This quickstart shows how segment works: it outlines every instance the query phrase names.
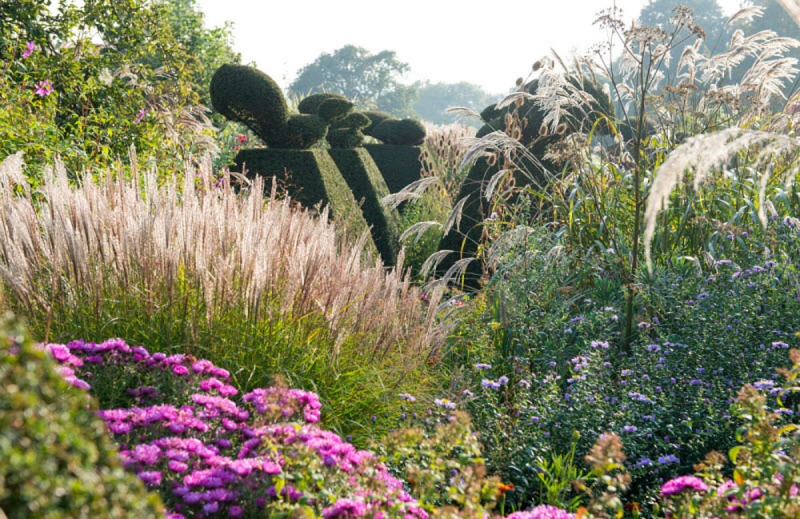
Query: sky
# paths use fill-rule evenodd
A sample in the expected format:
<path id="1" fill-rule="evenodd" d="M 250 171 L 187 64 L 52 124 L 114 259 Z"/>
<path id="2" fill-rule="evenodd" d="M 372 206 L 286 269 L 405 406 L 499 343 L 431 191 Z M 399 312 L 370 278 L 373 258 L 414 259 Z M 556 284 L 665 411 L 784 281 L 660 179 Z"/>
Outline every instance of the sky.
<path id="1" fill-rule="evenodd" d="M 242 55 L 243 63 L 254 63 L 286 89 L 296 76 L 298 70 L 313 61 L 324 52 L 330 53 L 348 44 L 363 47 L 373 53 L 391 49 L 412 70 L 403 77 L 403 82 L 424 81 L 454 83 L 464 81 L 482 86 L 489 93 L 503 93 L 513 86 L 517 78 L 528 74 L 533 63 L 549 53 L 551 47 L 566 58 L 576 51 L 581 52 L 604 39 L 604 33 L 593 25 L 597 12 L 615 4 L 623 10 L 624 19 L 633 20 L 648 0 L 486 0 L 482 2 L 445 0 L 304 0 L 296 1 L 246 0 L 197 0 L 197 6 L 204 12 L 208 27 L 220 26 L 227 21 L 233 22 L 234 49 Z M 727 14 L 735 13 L 742 0 L 717 0 Z"/>

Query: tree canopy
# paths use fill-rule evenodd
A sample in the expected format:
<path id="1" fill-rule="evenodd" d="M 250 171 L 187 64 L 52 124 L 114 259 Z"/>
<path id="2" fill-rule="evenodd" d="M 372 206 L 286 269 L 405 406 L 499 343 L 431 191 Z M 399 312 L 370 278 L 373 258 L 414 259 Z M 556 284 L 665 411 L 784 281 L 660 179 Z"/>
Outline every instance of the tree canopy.
<path id="1" fill-rule="evenodd" d="M 21 149 L 29 166 L 49 165 L 57 154 L 71 170 L 106 166 L 127 154 L 130 147 L 135 146 L 141 160 L 154 158 L 161 164 L 181 164 L 187 154 L 215 148 L 210 134 L 212 129 L 200 106 L 208 100 L 208 79 L 219 63 L 240 60 L 230 47 L 230 26 L 207 30 L 193 0 L 97 0 L 81 2 L 60 2 L 56 5 L 46 0 L 27 0 L 3 4 L 0 14 L 0 64 L 5 70 L 0 76 L 0 158 Z"/>
<path id="2" fill-rule="evenodd" d="M 427 82 L 416 82 L 414 86 L 418 92 L 418 99 L 413 106 L 414 110 L 421 118 L 437 124 L 449 124 L 455 122 L 455 117 L 444 112 L 448 108 L 458 106 L 469 108 L 478 112 L 501 96 L 493 96 L 482 89 L 480 86 L 466 82 L 452 83 L 433 83 Z M 474 121 L 463 121 L 467 123 L 474 123 Z"/>
<path id="3" fill-rule="evenodd" d="M 347 45 L 331 53 L 323 53 L 312 63 L 299 70 L 297 77 L 289 87 L 290 93 L 300 98 L 312 94 L 326 92 L 342 94 L 352 101 L 361 109 L 377 109 L 399 117 L 403 117 L 412 114 L 412 105 L 416 98 L 416 90 L 412 87 L 400 83 L 400 77 L 411 69 L 409 65 L 399 60 L 395 52 L 386 50 L 373 54 L 363 48 L 352 45 Z"/>

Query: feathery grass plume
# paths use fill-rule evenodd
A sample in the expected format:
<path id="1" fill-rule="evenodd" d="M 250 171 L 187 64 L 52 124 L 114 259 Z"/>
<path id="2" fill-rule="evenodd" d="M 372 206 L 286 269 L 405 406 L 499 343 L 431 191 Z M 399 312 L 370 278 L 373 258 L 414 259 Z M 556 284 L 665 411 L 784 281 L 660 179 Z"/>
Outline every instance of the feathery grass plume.
<path id="1" fill-rule="evenodd" d="M 433 227 L 442 227 L 441 223 L 434 221 L 424 221 L 415 223 L 403 232 L 399 239 L 402 243 L 412 236 L 415 236 L 415 243 L 417 243 L 425 233 L 429 229 Z"/>
<path id="2" fill-rule="evenodd" d="M 452 206 L 453 200 L 457 195 L 466 172 L 460 169 L 463 156 L 467 150 L 465 139 L 474 138 L 476 134 L 477 129 L 458 124 L 442 125 L 436 125 L 425 123 L 426 137 L 420 159 L 423 177 L 438 177 L 441 187 L 442 203 L 448 207 Z"/>
<path id="3" fill-rule="evenodd" d="M 132 170 L 134 181 L 105 172 L 97 182 L 88 176 L 71 186 L 62 163 L 46 171 L 39 192 L 32 193 L 23 176 L 20 156 L 11 156 L 0 165 L 0 278 L 5 290 L 5 304 L 27 317 L 45 342 L 50 335 L 79 334 L 73 326 L 88 326 L 82 334 L 87 338 L 118 325 L 121 333 L 162 335 L 164 351 L 178 349 L 214 357 L 259 355 L 252 347 L 269 356 L 272 348 L 283 348 L 281 355 L 302 354 L 269 343 L 244 345 L 257 330 L 273 330 L 270 326 L 297 327 L 303 352 L 335 344 L 335 348 L 320 352 L 332 371 L 340 360 L 338 348 L 347 343 L 350 355 L 377 366 L 397 361 L 380 382 L 384 388 L 397 385 L 442 347 L 448 325 L 439 322 L 435 310 L 442 293 L 429 293 L 431 305 L 420 305 L 420 290 L 412 285 L 400 258 L 396 267 L 387 270 L 378 262 L 364 261 L 363 240 L 340 239 L 324 208 L 318 218 L 284 200 L 264 199 L 262 179 L 237 194 L 226 171 L 221 182 L 213 176 L 209 158 L 204 159 L 197 170 L 187 165 L 182 187 L 171 177 L 159 184 L 157 172 Z M 299 328 L 311 321 L 321 323 L 316 331 Z M 329 390 L 344 391 L 337 381 L 331 376 Z"/>
<path id="4" fill-rule="evenodd" d="M 460 225 L 462 217 L 464 205 L 469 198 L 469 196 L 467 196 L 458 201 L 454 206 L 447 219 L 443 227 L 443 235 L 447 235 L 455 224 L 456 229 L 460 231 Z"/>
<path id="5" fill-rule="evenodd" d="M 450 107 L 445 110 L 445 114 L 450 114 L 463 117 L 476 119 L 480 119 L 480 114 L 477 112 L 467 107 Z"/>
<path id="6" fill-rule="evenodd" d="M 658 213 L 668 208 L 670 195 L 674 187 L 682 182 L 686 171 L 694 173 L 693 184 L 694 189 L 698 189 L 703 181 L 709 178 L 712 171 L 721 167 L 742 150 L 756 149 L 754 160 L 755 167 L 766 165 L 769 160 L 783 152 L 800 147 L 795 139 L 780 134 L 737 128 L 729 128 L 717 132 L 691 137 L 683 144 L 672 151 L 657 172 L 652 184 L 645 212 L 645 230 L 644 234 L 645 254 L 648 270 L 652 273 L 651 243 L 654 236 Z M 766 225 L 764 193 L 771 168 L 761 174 L 761 186 L 759 214 L 762 224 Z M 795 176 L 797 166 L 790 169 Z"/>
<path id="7" fill-rule="evenodd" d="M 725 26 L 729 26 L 735 22 L 741 20 L 748 22 L 752 20 L 753 18 L 763 16 L 764 8 L 760 6 L 749 6 L 741 9 L 729 18 L 725 24 Z"/>
<path id="8" fill-rule="evenodd" d="M 435 270 L 444 258 L 450 254 L 456 252 L 451 250 L 440 250 L 430 255 L 425 261 L 420 268 L 420 277 L 425 277 L 431 270 Z"/>
<path id="9" fill-rule="evenodd" d="M 504 176 L 513 171 L 509 169 L 501 169 L 492 176 L 486 186 L 485 191 L 485 197 L 487 201 L 491 201 L 493 195 L 497 185 Z"/>

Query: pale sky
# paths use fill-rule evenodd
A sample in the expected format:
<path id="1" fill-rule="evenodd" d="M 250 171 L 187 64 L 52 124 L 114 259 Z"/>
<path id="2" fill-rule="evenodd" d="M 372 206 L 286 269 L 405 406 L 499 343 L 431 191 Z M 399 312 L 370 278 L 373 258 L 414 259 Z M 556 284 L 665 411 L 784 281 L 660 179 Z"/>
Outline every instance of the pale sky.
<path id="1" fill-rule="evenodd" d="M 208 26 L 220 26 L 226 21 L 234 22 L 234 49 L 241 53 L 244 63 L 254 62 L 285 89 L 295 77 L 298 70 L 313 61 L 323 52 L 331 53 L 347 44 L 363 47 L 373 53 L 392 49 L 400 60 L 409 64 L 411 70 L 403 79 L 408 83 L 418 80 L 453 83 L 464 81 L 480 85 L 490 93 L 502 93 L 513 87 L 516 78 L 527 75 L 533 63 L 548 53 L 551 46 L 565 58 L 574 50 L 582 51 L 604 39 L 604 33 L 592 25 L 597 12 L 611 6 L 614 0 L 488 0 L 484 2 L 444 0 L 308 0 L 290 1 L 252 0 L 197 0 L 198 7 L 205 13 Z M 627 20 L 635 18 L 647 0 L 615 0 Z M 742 0 L 717 0 L 728 15 L 735 12 Z"/>

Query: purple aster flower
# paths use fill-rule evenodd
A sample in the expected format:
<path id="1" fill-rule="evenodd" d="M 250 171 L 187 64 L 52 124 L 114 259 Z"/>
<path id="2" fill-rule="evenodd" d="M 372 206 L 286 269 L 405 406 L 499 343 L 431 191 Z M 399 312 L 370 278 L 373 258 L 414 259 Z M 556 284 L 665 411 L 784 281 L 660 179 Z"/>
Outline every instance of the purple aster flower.
<path id="1" fill-rule="evenodd" d="M 623 431 L 626 433 L 633 433 L 637 431 L 639 429 L 635 426 L 629 425 L 627 425 L 623 427 Z"/>
<path id="2" fill-rule="evenodd" d="M 148 486 L 159 486 L 161 482 L 162 475 L 160 471 L 143 471 L 138 473 L 138 477 Z"/>
<path id="3" fill-rule="evenodd" d="M 244 510 L 239 506 L 232 506 L 231 508 L 230 506 L 228 513 L 230 517 L 235 518 L 239 518 L 243 516 L 244 512 Z"/>
<path id="4" fill-rule="evenodd" d="M 415 402 L 416 400 L 416 398 L 414 396 L 406 394 L 401 393 L 399 396 L 402 399 L 411 402 Z"/>
<path id="5" fill-rule="evenodd" d="M 596 348 L 608 349 L 609 347 L 609 343 L 605 341 L 597 341 L 595 340 L 590 343 L 591 347 Z"/>
<path id="6" fill-rule="evenodd" d="M 490 364 L 480 363 L 474 365 L 474 367 L 479 370 L 488 370 L 492 368 L 492 367 Z"/>
<path id="7" fill-rule="evenodd" d="M 434 404 L 440 407 L 443 407 L 447 409 L 454 409 L 456 408 L 456 404 L 447 399 L 435 399 Z"/>
<path id="8" fill-rule="evenodd" d="M 661 489 L 661 495 L 668 496 L 680 493 L 687 489 L 702 492 L 708 491 L 709 487 L 700 478 L 688 475 L 679 477 L 666 482 Z"/>

